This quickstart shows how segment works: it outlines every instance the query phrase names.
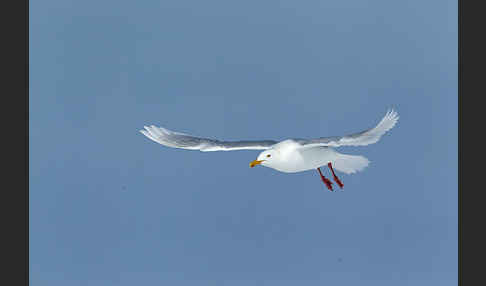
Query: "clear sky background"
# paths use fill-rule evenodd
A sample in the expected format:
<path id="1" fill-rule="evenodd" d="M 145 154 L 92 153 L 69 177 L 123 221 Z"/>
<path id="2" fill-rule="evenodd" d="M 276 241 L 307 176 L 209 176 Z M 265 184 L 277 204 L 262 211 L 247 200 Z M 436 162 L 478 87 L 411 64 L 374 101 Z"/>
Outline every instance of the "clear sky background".
<path id="1" fill-rule="evenodd" d="M 373 1 L 351 0 L 329 1 L 92 1 L 48 0 L 30 2 L 30 285 L 122 285 L 334 285 L 457 285 L 457 1 Z M 249 168 L 248 163 L 256 158 L 258 151 L 204 152 L 168 148 L 153 142 L 138 132 L 145 125 L 152 124 L 195 135 L 230 140 L 308 138 L 349 134 L 375 126 L 391 106 L 401 115 L 398 124 L 376 144 L 363 147 L 345 147 L 340 152 L 365 155 L 372 163 L 365 171 L 352 175 L 338 174 L 345 185 L 342 192 L 328 192 L 316 171 L 287 174 L 263 167 Z"/>

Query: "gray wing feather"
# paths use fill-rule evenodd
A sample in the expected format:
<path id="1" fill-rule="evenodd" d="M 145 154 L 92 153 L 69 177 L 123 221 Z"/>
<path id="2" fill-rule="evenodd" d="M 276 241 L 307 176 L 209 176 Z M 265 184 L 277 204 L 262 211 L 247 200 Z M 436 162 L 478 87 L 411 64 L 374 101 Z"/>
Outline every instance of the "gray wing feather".
<path id="1" fill-rule="evenodd" d="M 140 132 L 150 139 L 158 143 L 169 147 L 205 151 L 221 151 L 244 150 L 262 150 L 267 149 L 278 142 L 270 140 L 254 141 L 223 141 L 205 138 L 201 138 L 178 132 L 171 131 L 164 128 L 152 125 L 150 126 L 144 126 L 145 130 L 140 130 Z"/>
<path id="2" fill-rule="evenodd" d="M 399 118 L 398 114 L 393 110 L 389 110 L 380 122 L 373 128 L 357 133 L 345 136 L 325 137 L 314 139 L 307 140 L 303 139 L 299 139 L 298 141 L 301 145 L 309 147 L 316 146 L 326 146 L 330 147 L 349 146 L 362 146 L 371 144 L 375 143 L 380 139 L 382 135 L 395 126 Z"/>

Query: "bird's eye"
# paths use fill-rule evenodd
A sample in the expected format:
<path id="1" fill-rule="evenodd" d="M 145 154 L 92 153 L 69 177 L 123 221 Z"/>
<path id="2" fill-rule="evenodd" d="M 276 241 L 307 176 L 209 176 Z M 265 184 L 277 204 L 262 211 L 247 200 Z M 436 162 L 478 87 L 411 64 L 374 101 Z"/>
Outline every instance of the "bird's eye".
<path id="1" fill-rule="evenodd" d="M 272 156 L 270 155 L 269 153 L 266 157 L 268 158 Z"/>

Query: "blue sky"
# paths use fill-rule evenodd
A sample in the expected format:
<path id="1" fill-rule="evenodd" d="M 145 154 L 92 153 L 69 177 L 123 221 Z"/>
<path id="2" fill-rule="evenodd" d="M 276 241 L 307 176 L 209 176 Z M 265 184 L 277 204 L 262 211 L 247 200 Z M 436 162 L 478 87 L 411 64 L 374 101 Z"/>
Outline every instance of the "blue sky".
<path id="1" fill-rule="evenodd" d="M 148 1 L 30 1 L 30 168 L 30 283 L 36 285 L 457 285 L 457 1 Z M 345 147 L 340 152 L 365 155 L 372 163 L 365 171 L 352 175 L 338 174 L 344 184 L 344 192 L 328 192 L 316 172 L 285 174 L 265 167 L 248 168 L 248 163 L 256 158 L 258 151 L 203 152 L 166 148 L 147 139 L 137 131 L 145 125 L 152 124 L 195 135 L 230 140 L 305 138 L 344 135 L 375 126 L 391 106 L 401 115 L 398 124 L 376 144 L 363 147 Z"/>

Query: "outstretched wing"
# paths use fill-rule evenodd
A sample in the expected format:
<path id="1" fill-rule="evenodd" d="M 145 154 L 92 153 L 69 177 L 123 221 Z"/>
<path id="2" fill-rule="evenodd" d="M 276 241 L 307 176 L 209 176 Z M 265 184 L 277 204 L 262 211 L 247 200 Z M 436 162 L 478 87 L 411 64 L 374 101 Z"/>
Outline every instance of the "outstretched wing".
<path id="1" fill-rule="evenodd" d="M 357 133 L 351 135 L 339 137 L 325 137 L 314 139 L 306 140 L 300 139 L 297 141 L 305 147 L 320 146 L 336 147 L 343 146 L 362 146 L 372 144 L 377 142 L 381 137 L 384 133 L 391 129 L 395 125 L 399 118 L 398 114 L 393 110 L 389 110 L 384 117 L 378 124 L 376 127 Z"/>
<path id="2" fill-rule="evenodd" d="M 182 133 L 171 131 L 164 128 L 152 125 L 148 127 L 144 126 L 145 130 L 140 130 L 140 132 L 150 139 L 158 143 L 169 147 L 205 151 L 221 151 L 244 150 L 262 150 L 267 149 L 278 142 L 270 140 L 258 141 L 221 141 L 213 139 L 195 137 Z"/>

